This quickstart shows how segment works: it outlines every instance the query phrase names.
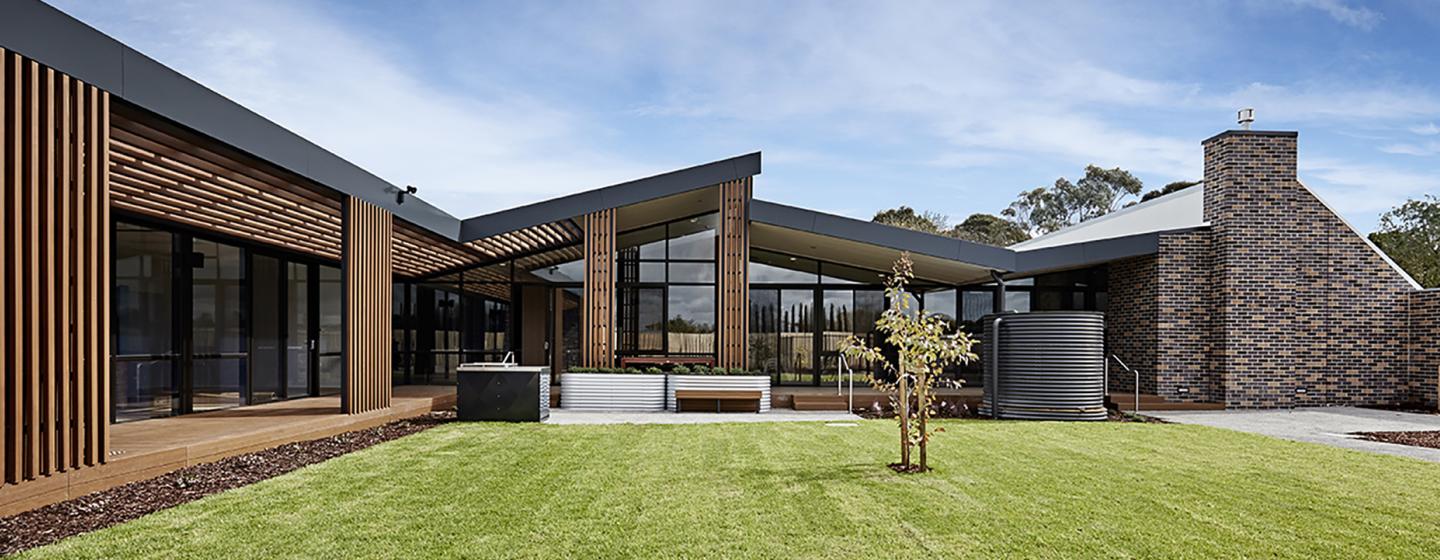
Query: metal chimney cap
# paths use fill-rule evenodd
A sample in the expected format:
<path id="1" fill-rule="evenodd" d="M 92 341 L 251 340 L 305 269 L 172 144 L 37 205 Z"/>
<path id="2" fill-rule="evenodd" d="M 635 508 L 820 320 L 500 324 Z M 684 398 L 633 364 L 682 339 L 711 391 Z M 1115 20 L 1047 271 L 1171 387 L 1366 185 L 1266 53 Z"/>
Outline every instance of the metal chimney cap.
<path id="1" fill-rule="evenodd" d="M 1251 125 L 1255 119 L 1255 109 L 1248 107 L 1240 109 L 1237 113 L 1237 120 L 1242 130 L 1251 130 Z"/>

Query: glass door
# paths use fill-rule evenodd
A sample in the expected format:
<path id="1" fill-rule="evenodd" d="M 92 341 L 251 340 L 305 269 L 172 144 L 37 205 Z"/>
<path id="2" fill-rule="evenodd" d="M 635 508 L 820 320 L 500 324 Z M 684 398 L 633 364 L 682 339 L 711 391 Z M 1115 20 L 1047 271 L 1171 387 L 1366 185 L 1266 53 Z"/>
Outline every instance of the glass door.
<path id="1" fill-rule="evenodd" d="M 315 298 L 311 297 L 311 265 L 291 262 L 286 264 L 285 285 L 286 299 L 283 315 L 285 343 L 285 386 L 287 399 L 314 395 L 311 373 L 315 370 L 316 328 L 312 320 L 317 315 L 312 308 Z"/>
<path id="2" fill-rule="evenodd" d="M 341 390 L 343 361 L 342 357 L 343 321 L 342 315 L 343 305 L 343 285 L 341 268 L 321 264 L 318 268 L 318 280 L 316 294 L 318 301 L 318 372 L 316 383 L 319 395 L 338 394 Z"/>
<path id="3" fill-rule="evenodd" d="M 186 410 L 194 412 L 234 407 L 245 403 L 248 352 L 247 323 L 245 250 L 239 247 L 209 240 L 193 239 L 191 256 L 191 339 L 187 354 L 189 368 Z"/>
<path id="4" fill-rule="evenodd" d="M 177 413 L 179 408 L 174 319 L 172 314 L 175 237 L 172 233 L 133 224 L 117 222 L 114 230 L 113 301 L 114 348 L 112 421 L 118 422 L 168 416 Z"/>
<path id="5" fill-rule="evenodd" d="M 264 255 L 253 254 L 251 264 L 252 290 L 251 304 L 252 328 L 251 344 L 250 404 L 257 404 L 285 398 L 284 346 L 285 338 L 283 317 L 286 305 L 283 278 L 284 267 L 280 259 Z"/>

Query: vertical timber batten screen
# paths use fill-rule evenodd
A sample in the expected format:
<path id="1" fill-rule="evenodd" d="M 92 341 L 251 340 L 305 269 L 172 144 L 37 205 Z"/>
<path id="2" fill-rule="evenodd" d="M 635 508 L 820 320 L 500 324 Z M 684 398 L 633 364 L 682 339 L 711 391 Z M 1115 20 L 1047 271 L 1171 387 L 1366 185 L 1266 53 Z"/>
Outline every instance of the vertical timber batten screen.
<path id="1" fill-rule="evenodd" d="M 393 391 L 391 385 L 392 257 L 393 217 L 389 212 L 375 205 L 351 196 L 345 204 L 343 231 L 344 306 L 343 323 L 343 378 L 342 408 L 345 413 L 354 414 L 389 408 Z"/>
<path id="2" fill-rule="evenodd" d="M 719 185 L 720 228 L 719 283 L 718 289 L 719 305 L 719 339 L 717 363 L 721 367 L 742 368 L 747 366 L 746 356 L 748 344 L 748 266 L 749 254 L 748 231 L 748 211 L 753 179 L 748 177 Z"/>
<path id="3" fill-rule="evenodd" d="M 103 168 L 108 158 L 109 97 L 106 92 L 13 53 L 0 49 L 0 101 L 4 101 L 0 122 L 0 248 L 0 295 L 0 311 L 0 488 L 105 463 L 108 448 L 109 400 L 109 212 L 108 175 Z"/>
<path id="4" fill-rule="evenodd" d="M 583 285 L 581 359 L 583 367 L 612 367 L 614 355 L 614 319 L 615 283 L 614 266 L 616 246 L 616 212 L 613 208 L 588 214 L 583 217 L 584 255 L 584 280 Z"/>

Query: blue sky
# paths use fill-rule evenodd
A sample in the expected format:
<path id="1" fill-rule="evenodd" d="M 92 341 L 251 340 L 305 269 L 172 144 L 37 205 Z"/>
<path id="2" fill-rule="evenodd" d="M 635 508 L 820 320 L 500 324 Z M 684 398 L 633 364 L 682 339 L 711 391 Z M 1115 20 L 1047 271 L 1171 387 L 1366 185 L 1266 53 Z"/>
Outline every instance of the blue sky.
<path id="1" fill-rule="evenodd" d="M 1201 176 L 1201 139 L 1233 126 L 1236 108 L 1255 106 L 1258 128 L 1300 130 L 1300 176 L 1361 230 L 1369 232 L 1381 212 L 1407 199 L 1440 190 L 1440 3 L 1423 0 L 1362 3 L 1351 0 L 1144 2 L 526 2 L 251 0 L 243 2 L 185 2 L 146 0 L 59 0 L 56 6 L 394 183 L 418 185 L 422 196 L 461 218 L 757 150 L 765 152 L 758 197 L 862 218 L 900 203 L 941 212 L 958 221 L 972 212 L 999 212 L 1022 190 L 1079 175 L 1086 164 L 1130 168 L 1150 187 Z"/>

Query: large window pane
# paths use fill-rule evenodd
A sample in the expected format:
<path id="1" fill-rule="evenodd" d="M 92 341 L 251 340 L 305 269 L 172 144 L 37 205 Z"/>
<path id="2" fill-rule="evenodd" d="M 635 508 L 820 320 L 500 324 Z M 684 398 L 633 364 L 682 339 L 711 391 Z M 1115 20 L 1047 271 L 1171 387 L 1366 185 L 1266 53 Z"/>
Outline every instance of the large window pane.
<path id="1" fill-rule="evenodd" d="M 287 293 L 286 342 L 287 378 L 288 397 L 293 398 L 308 396 L 310 392 L 310 344 L 309 321 L 310 317 L 309 302 L 309 266 L 301 263 L 288 263 L 287 268 L 286 289 Z"/>
<path id="2" fill-rule="evenodd" d="M 251 282 L 251 295 L 253 351 L 251 358 L 251 403 L 261 403 L 281 398 L 283 381 L 282 376 L 283 343 L 281 317 L 280 313 L 283 302 L 281 262 L 277 258 L 255 254 L 252 258 Z"/>
<path id="3" fill-rule="evenodd" d="M 192 410 L 199 411 L 236 406 L 242 403 L 248 344 L 245 330 L 246 312 L 244 305 L 244 251 L 239 247 L 212 241 L 196 239 L 193 243 L 193 253 L 198 262 L 192 270 L 192 344 L 195 358 L 192 365 Z"/>
<path id="4" fill-rule="evenodd" d="M 788 256 L 761 250 L 755 248 L 751 253 L 748 271 L 750 284 L 779 283 L 799 283 L 812 284 L 818 282 L 819 264 L 814 260 Z"/>
<path id="5" fill-rule="evenodd" d="M 924 294 L 923 308 L 926 313 L 939 316 L 950 322 L 954 322 L 956 315 L 957 304 L 956 297 L 956 290 L 952 289 L 942 289 L 928 292 Z"/>
<path id="6" fill-rule="evenodd" d="M 778 365 L 778 353 L 779 290 L 770 289 L 752 289 L 749 293 L 750 318 L 748 344 L 748 366 L 751 370 L 774 374 Z"/>
<path id="7" fill-rule="evenodd" d="M 644 259 L 649 260 L 662 260 L 666 259 L 665 250 L 665 226 L 662 225 L 620 234 L 616 240 L 616 247 L 620 254 L 622 260 Z"/>
<path id="8" fill-rule="evenodd" d="M 341 270 L 336 267 L 322 265 L 318 267 L 319 271 L 319 332 L 318 349 L 319 353 L 318 392 L 323 395 L 340 392 L 343 373 L 341 356 L 343 332 L 342 318 L 343 302 L 343 283 Z"/>
<path id="9" fill-rule="evenodd" d="M 618 317 L 619 321 L 620 349 L 622 352 L 655 353 L 664 351 L 663 343 L 664 313 L 664 289 L 657 288 L 621 287 L 619 293 Z"/>
<path id="10" fill-rule="evenodd" d="M 716 278 L 716 266 L 712 263 L 695 263 L 684 262 L 680 263 L 669 263 L 669 283 L 714 283 Z"/>
<path id="11" fill-rule="evenodd" d="M 847 290 L 827 290 L 822 293 L 821 340 L 822 352 L 831 353 L 839 351 L 843 341 L 852 334 L 854 325 L 854 292 Z"/>
<path id="12" fill-rule="evenodd" d="M 714 352 L 715 314 L 715 288 L 711 286 L 669 286 L 668 307 L 669 318 L 667 322 L 668 340 L 668 352 L 687 354 L 709 354 Z"/>
<path id="13" fill-rule="evenodd" d="M 670 223 L 669 228 L 669 259 L 714 260 L 716 253 L 718 215 L 714 213 Z"/>
<path id="14" fill-rule="evenodd" d="M 794 383 L 810 384 L 814 382 L 813 370 L 814 358 L 814 292 L 810 290 L 782 290 L 780 294 L 779 341 L 779 369 L 778 378 L 780 383 Z"/>
<path id="15" fill-rule="evenodd" d="M 114 418 L 118 422 L 171 415 L 175 408 L 176 390 L 174 378 L 172 323 L 172 274 L 173 234 L 121 222 L 116 224 L 113 273 L 114 346 L 115 362 L 113 378 Z"/>

